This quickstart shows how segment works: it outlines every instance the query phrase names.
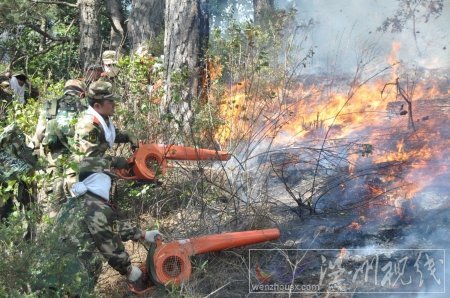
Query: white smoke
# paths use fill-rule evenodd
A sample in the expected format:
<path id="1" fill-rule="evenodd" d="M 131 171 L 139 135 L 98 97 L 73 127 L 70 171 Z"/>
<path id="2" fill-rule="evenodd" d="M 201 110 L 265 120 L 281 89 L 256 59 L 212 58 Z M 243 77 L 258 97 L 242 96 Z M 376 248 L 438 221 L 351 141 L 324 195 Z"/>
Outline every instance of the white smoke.
<path id="1" fill-rule="evenodd" d="M 376 47 L 380 50 L 380 55 L 385 61 L 391 51 L 391 45 L 394 40 L 400 42 L 400 49 L 398 53 L 398 59 L 407 64 L 431 69 L 436 68 L 450 68 L 450 36 L 448 28 L 450 28 L 450 0 L 445 0 L 442 14 L 438 19 L 430 18 L 429 22 L 425 23 L 422 18 L 418 18 L 416 23 L 417 47 L 414 40 L 411 21 L 407 23 L 403 31 L 399 33 L 385 33 L 377 32 L 377 28 L 381 25 L 386 18 L 394 15 L 398 5 L 397 1 L 373 0 L 281 0 L 276 2 L 277 8 L 293 8 L 297 10 L 298 19 L 302 21 L 314 20 L 315 25 L 309 33 L 309 45 L 315 48 L 315 54 L 312 67 L 315 71 L 329 68 L 330 61 L 336 60 L 338 69 L 350 72 L 355 64 L 355 52 L 360 44 L 367 42 L 374 42 Z"/>

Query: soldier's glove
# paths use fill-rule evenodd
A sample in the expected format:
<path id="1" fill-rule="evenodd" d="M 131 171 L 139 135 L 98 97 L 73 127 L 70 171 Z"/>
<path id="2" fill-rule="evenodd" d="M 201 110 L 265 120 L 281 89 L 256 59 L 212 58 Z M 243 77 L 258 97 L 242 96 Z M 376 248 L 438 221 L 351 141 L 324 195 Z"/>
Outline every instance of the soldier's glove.
<path id="1" fill-rule="evenodd" d="M 153 243 L 157 240 L 156 239 L 157 236 L 162 237 L 162 234 L 158 231 L 160 230 L 152 230 L 150 231 L 145 231 L 144 237 L 144 241 L 151 243 Z"/>
<path id="2" fill-rule="evenodd" d="M 134 135 L 130 134 L 128 134 L 128 138 L 129 142 L 131 145 L 131 147 L 133 150 L 139 147 L 139 142 L 138 138 Z"/>
<path id="3" fill-rule="evenodd" d="M 132 289 L 139 292 L 148 288 L 150 286 L 149 283 L 144 280 L 145 279 L 145 275 L 143 273 L 141 269 L 133 265 L 132 265 L 128 268 L 127 272 L 127 276 L 129 287 L 130 289 L 130 285 Z"/>
<path id="4" fill-rule="evenodd" d="M 118 169 L 129 169 L 129 164 L 127 160 L 123 157 L 113 157 L 111 163 L 111 167 Z"/>

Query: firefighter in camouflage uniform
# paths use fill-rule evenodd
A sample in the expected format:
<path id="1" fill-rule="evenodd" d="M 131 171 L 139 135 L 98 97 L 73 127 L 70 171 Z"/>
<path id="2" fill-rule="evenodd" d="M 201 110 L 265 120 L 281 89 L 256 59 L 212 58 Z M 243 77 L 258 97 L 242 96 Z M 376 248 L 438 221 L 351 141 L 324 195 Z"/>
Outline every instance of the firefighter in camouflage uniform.
<path id="1" fill-rule="evenodd" d="M 136 137 L 130 134 L 124 133 L 115 128 L 111 120 L 115 110 L 115 101 L 119 99 L 111 90 L 112 86 L 110 82 L 97 81 L 90 85 L 87 95 L 87 99 L 89 104 L 88 108 L 79 119 L 76 125 L 74 143 L 74 151 L 76 155 L 75 159 L 79 162 L 82 160 L 89 160 L 93 163 L 99 162 L 101 163 L 105 160 L 110 163 L 114 160 L 124 167 L 129 166 L 124 158 L 114 158 L 104 155 L 109 148 L 112 148 L 114 143 L 131 143 L 132 146 L 137 147 L 139 142 Z"/>
<path id="2" fill-rule="evenodd" d="M 112 92 L 116 94 L 120 93 L 120 85 L 119 77 L 120 69 L 118 65 L 118 55 L 116 51 L 111 50 L 107 50 L 102 53 L 102 72 L 98 80 L 101 81 L 111 83 L 112 87 Z"/>
<path id="3" fill-rule="evenodd" d="M 134 142 L 133 138 L 116 130 L 110 118 L 114 113 L 114 101 L 118 99 L 111 91 L 111 83 L 98 81 L 91 84 L 87 95 L 89 107 L 80 118 L 76 125 L 75 142 L 77 157 L 80 161 L 79 168 L 79 182 L 75 183 L 71 190 L 74 196 L 63 208 L 58 221 L 65 226 L 74 219 L 78 219 L 79 223 L 70 224 L 69 230 L 74 229 L 73 233 L 69 232 L 74 247 L 88 247 L 91 253 L 94 245 L 107 260 L 109 264 L 122 275 L 127 275 L 128 280 L 138 286 L 142 279 L 142 271 L 137 267 L 131 265 L 129 256 L 125 250 L 122 241 L 130 240 L 154 242 L 158 231 L 142 231 L 126 221 L 120 221 L 115 210 L 111 207 L 110 198 L 111 183 L 114 169 L 123 169 L 128 167 L 127 159 L 120 157 L 106 156 L 104 152 L 116 142 Z M 86 254 L 85 250 L 80 250 L 79 254 L 84 256 L 89 260 L 88 271 L 90 277 L 94 284 L 99 274 L 96 258 L 92 253 Z"/>
<path id="4" fill-rule="evenodd" d="M 45 194 L 40 203 L 46 212 L 58 211 L 58 207 L 70 194 L 69 190 L 72 184 L 76 182 L 76 172 L 72 168 L 70 164 L 70 160 L 74 131 L 76 120 L 80 113 L 87 109 L 87 102 L 85 99 L 86 84 L 80 80 L 76 79 L 71 79 L 65 83 L 63 96 L 45 102 L 40 114 L 33 140 L 35 149 L 39 149 L 40 155 L 46 159 L 48 164 L 46 172 L 51 182 L 45 186 Z"/>
<path id="5" fill-rule="evenodd" d="M 56 224 L 53 230 L 59 237 L 57 244 L 52 250 L 52 259 L 57 263 L 56 270 L 43 270 L 41 278 L 46 281 L 45 286 L 60 292 L 68 291 L 71 297 L 78 295 L 82 297 L 91 295 L 102 270 L 102 264 L 105 257 L 111 266 L 121 274 L 127 276 L 127 280 L 136 288 L 144 289 L 143 274 L 139 268 L 131 264 L 130 258 L 125 249 L 122 241 L 137 241 L 141 240 L 148 243 L 155 242 L 155 237 L 160 235 L 159 230 L 143 231 L 127 222 L 119 220 L 115 211 L 111 208 L 110 201 L 111 176 L 112 171 L 107 167 L 107 163 L 97 163 L 93 164 L 84 160 L 80 165 L 80 175 L 85 178 L 80 182 L 75 183 L 72 188 L 73 197 L 68 200 L 62 207 L 56 219 Z"/>
<path id="6" fill-rule="evenodd" d="M 120 71 L 117 65 L 118 65 L 118 55 L 116 51 L 108 50 L 103 52 L 102 56 L 102 60 L 103 68 L 104 71 L 101 75 L 101 77 L 106 78 L 113 80 L 112 79 L 116 78 Z"/>

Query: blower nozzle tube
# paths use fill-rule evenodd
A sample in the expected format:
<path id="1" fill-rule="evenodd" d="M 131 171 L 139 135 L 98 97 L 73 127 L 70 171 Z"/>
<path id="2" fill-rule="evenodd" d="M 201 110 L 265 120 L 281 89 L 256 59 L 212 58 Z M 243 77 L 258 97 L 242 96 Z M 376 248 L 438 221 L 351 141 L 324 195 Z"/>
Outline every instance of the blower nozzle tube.
<path id="1" fill-rule="evenodd" d="M 266 229 L 264 230 L 257 230 L 217 234 L 193 238 L 186 240 L 185 248 L 189 251 L 191 256 L 194 255 L 223 250 L 269 241 L 278 239 L 280 236 L 280 231 L 277 229 Z"/>

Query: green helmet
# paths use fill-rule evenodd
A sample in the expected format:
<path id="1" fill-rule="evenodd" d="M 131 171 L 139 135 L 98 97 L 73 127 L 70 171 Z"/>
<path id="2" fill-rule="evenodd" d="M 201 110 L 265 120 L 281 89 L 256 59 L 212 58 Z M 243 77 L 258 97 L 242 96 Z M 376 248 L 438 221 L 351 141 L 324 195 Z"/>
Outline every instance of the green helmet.
<path id="1" fill-rule="evenodd" d="M 108 51 L 104 51 L 102 55 L 102 60 L 105 65 L 116 64 L 117 64 L 117 55 L 116 51 L 110 50 L 106 50 Z"/>
<path id="2" fill-rule="evenodd" d="M 86 84 L 82 81 L 78 79 L 70 79 L 65 83 L 64 90 L 65 92 L 70 91 L 75 91 L 81 93 L 85 93 L 87 88 Z"/>
<path id="3" fill-rule="evenodd" d="M 87 95 L 89 98 L 96 99 L 102 99 L 115 100 L 120 99 L 120 97 L 112 93 L 112 84 L 108 82 L 102 81 L 96 81 L 89 86 L 89 89 Z"/>

